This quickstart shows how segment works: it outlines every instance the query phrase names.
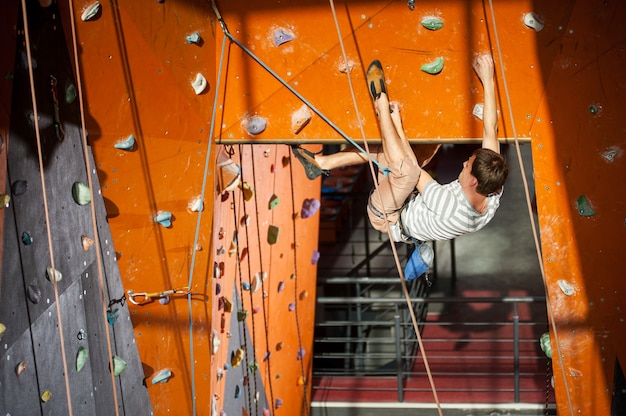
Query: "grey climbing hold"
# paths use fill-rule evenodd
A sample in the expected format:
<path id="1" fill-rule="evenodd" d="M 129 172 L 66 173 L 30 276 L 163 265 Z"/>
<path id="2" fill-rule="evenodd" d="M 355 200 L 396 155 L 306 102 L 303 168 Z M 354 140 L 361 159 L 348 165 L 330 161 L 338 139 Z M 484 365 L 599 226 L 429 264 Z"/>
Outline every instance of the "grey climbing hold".
<path id="1" fill-rule="evenodd" d="M 86 184 L 77 181 L 73 184 L 72 189 L 72 194 L 75 202 L 79 205 L 83 206 L 88 205 L 91 201 L 90 189 Z"/>
<path id="2" fill-rule="evenodd" d="M 114 376 L 118 376 L 126 369 L 127 365 L 127 364 L 123 359 L 118 356 L 113 356 L 113 370 Z"/>
<path id="3" fill-rule="evenodd" d="M 442 20 L 438 17 L 434 16 L 425 16 L 421 21 L 422 26 L 429 30 L 436 31 L 436 30 L 440 30 L 444 25 Z"/>
<path id="4" fill-rule="evenodd" d="M 577 208 L 579 215 L 588 217 L 590 216 L 594 216 L 596 213 L 591 206 L 586 196 L 582 195 L 577 198 L 576 202 Z"/>
<path id="5" fill-rule="evenodd" d="M 159 212 L 154 218 L 154 222 L 158 223 L 164 227 L 169 228 L 171 225 L 172 214 L 171 213 L 167 211 L 162 211 L 164 212 Z"/>
<path id="6" fill-rule="evenodd" d="M 164 368 L 156 373 L 152 379 L 151 383 L 153 384 L 166 383 L 173 375 L 172 371 L 168 368 Z"/>
<path id="7" fill-rule="evenodd" d="M 282 28 L 278 28 L 274 33 L 273 37 L 274 39 L 275 46 L 278 47 L 282 45 L 295 39 L 295 35 L 290 31 L 286 29 Z"/>
<path id="8" fill-rule="evenodd" d="M 31 245 L 33 241 L 33 239 L 29 232 L 24 231 L 22 234 L 21 238 L 24 245 L 27 246 Z"/>
<path id="9" fill-rule="evenodd" d="M 30 301 L 30 302 L 34 304 L 38 304 L 40 302 L 41 298 L 41 289 L 35 284 L 30 284 L 27 289 L 27 297 Z"/>
<path id="10" fill-rule="evenodd" d="M 198 32 L 197 31 L 193 33 L 186 36 L 186 41 L 190 44 L 194 44 L 201 45 L 203 41 L 202 38 Z"/>
<path id="11" fill-rule="evenodd" d="M 565 280 L 562 279 L 557 281 L 557 284 L 563 293 L 567 296 L 572 296 L 575 292 L 575 288 L 570 283 Z"/>
<path id="12" fill-rule="evenodd" d="M 439 74 L 442 70 L 444 66 L 444 58 L 442 57 L 437 57 L 435 60 L 429 63 L 423 64 L 420 69 L 424 72 L 433 75 Z"/>
<path id="13" fill-rule="evenodd" d="M 119 141 L 114 144 L 114 148 L 120 149 L 123 150 L 131 150 L 134 148 L 135 142 L 135 138 L 133 134 L 131 134 L 127 137 Z"/>
<path id="14" fill-rule="evenodd" d="M 81 345 L 78 349 L 76 359 L 76 371 L 79 372 L 82 370 L 87 361 L 88 355 L 88 351 L 86 347 L 82 346 Z"/>
<path id="15" fill-rule="evenodd" d="M 99 1 L 96 1 L 96 2 L 88 6 L 83 12 L 81 16 L 81 20 L 85 22 L 88 21 L 95 19 L 101 9 L 101 5 Z"/>
<path id="16" fill-rule="evenodd" d="M 253 116 L 248 122 L 246 128 L 249 134 L 253 135 L 257 135 L 261 133 L 265 130 L 267 125 L 267 121 L 263 117 L 257 116 Z"/>
<path id="17" fill-rule="evenodd" d="M 525 14 L 523 20 L 525 25 L 528 27 L 533 29 L 537 32 L 541 31 L 544 27 L 544 25 L 540 18 L 534 13 L 530 12 Z"/>
<path id="18" fill-rule="evenodd" d="M 23 194 L 27 191 L 28 185 L 27 181 L 23 180 L 17 180 L 15 181 L 14 181 L 11 187 L 12 193 L 15 196 L 19 196 Z"/>

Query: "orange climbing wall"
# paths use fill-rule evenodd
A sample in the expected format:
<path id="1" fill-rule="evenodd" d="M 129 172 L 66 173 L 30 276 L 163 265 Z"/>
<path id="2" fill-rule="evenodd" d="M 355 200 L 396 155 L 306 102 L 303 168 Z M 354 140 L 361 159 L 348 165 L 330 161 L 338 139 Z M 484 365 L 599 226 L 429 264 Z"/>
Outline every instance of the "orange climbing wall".
<path id="1" fill-rule="evenodd" d="M 403 1 L 336 1 L 337 19 L 348 56 L 358 113 L 354 106 L 330 6 L 325 1 L 255 1 L 228 1 L 218 5 L 230 32 L 350 137 L 361 140 L 360 120 L 366 138 L 376 140 L 379 134 L 363 78 L 368 62 L 377 57 L 385 66 L 391 98 L 401 102 L 407 134 L 412 140 L 478 138 L 482 124 L 471 114 L 474 104 L 482 100 L 481 88 L 470 67 L 474 53 L 492 51 L 496 58 L 500 137 L 532 139 L 539 219 L 547 283 L 563 361 L 554 360 L 559 414 L 608 414 L 615 356 L 624 361 L 621 274 L 624 264 L 620 250 L 624 245 L 624 123 L 619 112 L 624 106 L 624 40 L 621 27 L 626 9 L 622 3 L 567 0 L 544 2 L 527 0 L 495 1 L 495 28 L 488 1 L 416 1 L 414 11 Z M 187 212 L 188 201 L 200 194 L 215 91 L 219 93 L 215 140 L 223 143 L 256 142 L 259 147 L 234 148 L 242 156 L 243 176 L 258 181 L 258 227 L 263 242 L 269 221 L 281 221 L 281 235 L 277 246 L 254 245 L 261 254 L 241 274 L 246 277 L 262 268 L 268 270 L 269 346 L 274 346 L 273 324 L 294 321 L 273 285 L 288 274 L 297 248 L 298 282 L 312 282 L 315 274 L 309 258 L 316 242 L 316 219 L 292 219 L 286 192 L 294 174 L 296 213 L 303 198 L 314 196 L 318 187 L 281 164 L 287 150 L 282 141 L 343 143 L 341 135 L 314 113 L 309 124 L 296 134 L 291 119 L 303 103 L 230 41 L 221 62 L 222 33 L 207 0 L 105 2 L 97 20 L 82 23 L 78 17 L 90 1 L 74 1 L 87 126 L 105 196 L 120 269 L 127 290 L 158 291 L 188 284 L 198 214 Z M 211 360 L 211 330 L 222 326 L 215 294 L 214 262 L 218 261 L 220 219 L 242 217 L 229 203 L 241 197 L 238 190 L 224 202 L 214 192 L 212 159 L 192 286 L 198 297 L 193 303 L 196 405 L 206 413 L 214 396 L 227 400 L 215 373 L 229 353 L 223 349 Z M 187 301 L 178 297 L 165 306 L 156 303 L 131 309 L 137 342 L 148 375 L 167 366 L 176 374 L 168 383 L 148 386 L 156 414 L 189 414 L 192 405 Z M 302 369 L 293 358 L 294 333 L 288 336 L 291 358 L 273 361 L 278 366 L 292 366 L 288 377 L 274 380 L 275 392 L 292 391 Z M 418 67 L 440 55 L 445 59 L 444 71 L 435 76 L 422 73 Z M 311 332 L 313 292 L 302 301 L 300 324 Z M 546 23 L 541 33 L 524 26 L 523 15 L 534 10 Z M 433 33 L 419 24 L 427 14 L 442 17 L 445 27 Z M 256 115 L 266 119 L 266 131 L 253 135 L 246 132 L 246 122 Z M 223 253 L 225 283 L 238 279 L 234 259 Z M 116 142 L 132 133 L 139 143 L 132 153 L 113 148 Z M 161 210 L 174 214 L 173 227 L 165 229 L 151 220 Z M 596 214 L 587 218 L 578 214 L 576 199 L 584 194 Z M 190 83 L 200 71 L 209 83 L 206 93 L 195 95 Z M 277 47 L 273 41 L 274 32 L 281 28 L 294 35 L 295 40 Z M 186 43 L 185 36 L 197 30 L 205 41 L 201 46 Z M 270 211 L 265 205 L 272 194 L 280 195 L 280 205 Z M 575 293 L 567 297 L 559 287 L 559 280 L 571 284 Z M 294 280 L 281 294 L 297 295 Z M 294 410 L 284 397 L 283 414 Z M 62 13 L 69 14 L 69 3 L 61 0 Z M 260 371 L 268 384 L 270 375 L 261 364 Z M 216 82 L 219 67 L 224 70 L 221 85 Z M 265 322 L 258 313 L 247 320 Z M 256 342 L 265 344 L 263 330 Z M 282 238 L 292 234 L 295 225 L 295 240 Z"/>

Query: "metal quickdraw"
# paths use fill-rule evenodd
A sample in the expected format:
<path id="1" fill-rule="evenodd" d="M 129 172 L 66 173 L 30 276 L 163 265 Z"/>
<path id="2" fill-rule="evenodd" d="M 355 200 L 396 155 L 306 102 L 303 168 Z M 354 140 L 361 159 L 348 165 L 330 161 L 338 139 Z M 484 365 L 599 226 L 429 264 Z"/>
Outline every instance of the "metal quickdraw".
<path id="1" fill-rule="evenodd" d="M 191 293 L 188 287 L 183 287 L 181 288 L 176 288 L 159 292 L 134 292 L 131 290 L 127 291 L 128 296 L 128 300 L 132 303 L 136 305 L 143 305 L 151 302 L 158 299 L 174 295 L 187 295 Z"/>

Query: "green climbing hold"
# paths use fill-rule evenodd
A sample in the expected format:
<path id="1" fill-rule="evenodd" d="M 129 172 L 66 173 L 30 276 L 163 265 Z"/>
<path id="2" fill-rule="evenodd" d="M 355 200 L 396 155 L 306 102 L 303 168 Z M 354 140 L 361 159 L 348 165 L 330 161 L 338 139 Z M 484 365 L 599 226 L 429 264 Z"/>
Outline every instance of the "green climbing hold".
<path id="1" fill-rule="evenodd" d="M 546 355 L 548 358 L 552 358 L 552 352 L 550 339 L 550 335 L 547 331 L 546 333 L 542 334 L 540 338 L 540 346 L 542 350 Z"/>
<path id="2" fill-rule="evenodd" d="M 21 238 L 24 245 L 27 246 L 31 245 L 33 243 L 33 239 L 29 232 L 24 231 L 22 234 Z"/>
<path id="3" fill-rule="evenodd" d="M 71 84 L 66 88 L 65 95 L 65 99 L 67 104 L 72 104 L 78 96 L 76 87 L 72 84 Z"/>
<path id="4" fill-rule="evenodd" d="M 268 243 L 272 245 L 276 243 L 278 239 L 279 233 L 279 228 L 273 225 L 270 225 L 268 229 Z"/>
<path id="5" fill-rule="evenodd" d="M 253 374 L 258 370 L 258 364 L 254 361 L 253 361 L 248 365 L 250 370 L 251 370 Z"/>
<path id="6" fill-rule="evenodd" d="M 442 70 L 444 65 L 444 58 L 442 57 L 438 57 L 433 61 L 429 63 L 423 64 L 420 69 L 424 72 L 433 75 L 439 74 Z"/>
<path id="7" fill-rule="evenodd" d="M 121 358 L 117 356 L 113 356 L 113 370 L 114 376 L 118 376 L 126 369 L 127 365 L 127 363 Z"/>
<path id="8" fill-rule="evenodd" d="M 279 204 L 279 200 L 278 196 L 274 194 L 270 199 L 269 204 L 269 209 L 271 210 L 275 208 Z"/>
<path id="9" fill-rule="evenodd" d="M 435 31 L 441 29 L 443 26 L 443 22 L 440 18 L 432 16 L 425 16 L 421 21 L 422 26 L 429 30 Z"/>
<path id="10" fill-rule="evenodd" d="M 75 201 L 78 205 L 84 206 L 90 203 L 91 201 L 90 189 L 86 184 L 77 181 L 73 184 L 72 189 L 72 194 Z"/>
<path id="11" fill-rule="evenodd" d="M 76 371 L 79 372 L 82 370 L 87 360 L 88 356 L 88 351 L 86 347 L 82 346 L 80 346 L 77 353 L 76 360 Z"/>
<path id="12" fill-rule="evenodd" d="M 246 320 L 248 316 L 248 311 L 244 309 L 241 309 L 237 311 L 237 320 L 240 322 L 242 322 Z"/>
<path id="13" fill-rule="evenodd" d="M 582 195 L 581 196 L 577 198 L 576 202 L 577 208 L 579 215 L 587 217 L 592 216 L 596 214 L 595 210 L 593 210 L 586 197 L 586 196 Z"/>

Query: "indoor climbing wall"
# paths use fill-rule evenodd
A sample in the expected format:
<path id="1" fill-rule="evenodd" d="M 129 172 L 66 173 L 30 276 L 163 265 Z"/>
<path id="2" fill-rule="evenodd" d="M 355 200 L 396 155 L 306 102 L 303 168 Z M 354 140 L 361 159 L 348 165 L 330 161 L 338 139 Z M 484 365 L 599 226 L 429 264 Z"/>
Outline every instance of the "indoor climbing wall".
<path id="1" fill-rule="evenodd" d="M 106 215 L 96 172 L 90 151 L 85 149 L 81 135 L 75 79 L 56 7 L 42 8 L 32 2 L 27 10 L 29 33 L 39 46 L 27 52 L 24 41 L 24 26 L 15 13 L 17 47 L 15 56 L 8 59 L 15 64 L 10 73 L 12 98 L 4 108 L 10 108 L 7 185 L 10 201 L 5 205 L 2 243 L 5 256 L 0 277 L 0 346 L 0 414 L 28 414 L 151 414 L 151 403 L 144 384 L 144 371 L 135 342 L 111 234 L 106 221 Z M 33 87 L 37 106 L 32 101 L 29 70 L 33 71 Z"/>

